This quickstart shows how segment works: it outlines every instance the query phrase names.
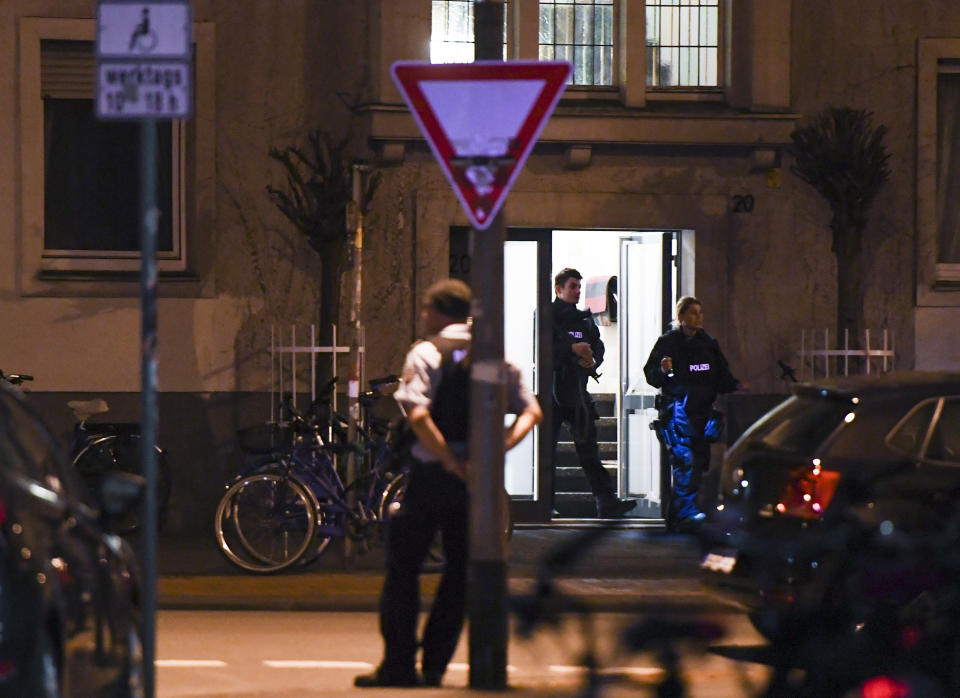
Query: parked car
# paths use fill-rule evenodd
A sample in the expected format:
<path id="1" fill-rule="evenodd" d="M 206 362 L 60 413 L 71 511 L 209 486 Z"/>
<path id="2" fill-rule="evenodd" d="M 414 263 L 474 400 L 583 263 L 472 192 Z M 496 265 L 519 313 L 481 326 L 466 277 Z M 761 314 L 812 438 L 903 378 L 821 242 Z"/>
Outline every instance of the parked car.
<path id="1" fill-rule="evenodd" d="M 752 622 L 763 635 L 775 642 L 804 634 L 814 622 L 822 632 L 827 625 L 860 627 L 850 607 L 858 605 L 857 613 L 867 613 L 863 604 L 850 603 L 853 575 L 883 580 L 877 601 L 893 606 L 911 602 L 923 593 L 923 574 L 890 565 L 898 557 L 873 541 L 934 535 L 955 517 L 960 501 L 960 374 L 903 372 L 794 385 L 791 396 L 755 423 L 731 447 L 722 463 L 718 499 L 701 534 L 705 553 L 701 564 L 706 581 L 748 605 Z"/>
<path id="2" fill-rule="evenodd" d="M 85 487 L 61 455 L 48 431 L 15 389 L 0 380 L 0 697 L 37 698 L 80 696 L 87 698 L 101 696 L 132 698 L 143 694 L 140 618 L 138 610 L 139 576 L 135 555 L 127 542 L 111 531 L 110 520 L 137 505 L 143 490 L 142 477 L 126 474 L 110 474 L 92 502 Z"/>

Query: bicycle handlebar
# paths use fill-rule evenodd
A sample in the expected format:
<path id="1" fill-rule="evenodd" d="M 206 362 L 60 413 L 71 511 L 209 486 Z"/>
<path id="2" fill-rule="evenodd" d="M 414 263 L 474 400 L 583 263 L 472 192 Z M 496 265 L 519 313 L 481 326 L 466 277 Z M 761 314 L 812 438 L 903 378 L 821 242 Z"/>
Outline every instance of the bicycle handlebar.
<path id="1" fill-rule="evenodd" d="M 368 382 L 372 391 L 378 391 L 379 388 L 386 385 L 399 382 L 399 376 L 392 374 L 378 378 L 372 379 Z"/>
<path id="2" fill-rule="evenodd" d="M 2 370 L 0 370 L 0 379 L 4 380 L 13 385 L 19 385 L 26 381 L 34 381 L 34 376 L 27 374 L 4 374 Z"/>

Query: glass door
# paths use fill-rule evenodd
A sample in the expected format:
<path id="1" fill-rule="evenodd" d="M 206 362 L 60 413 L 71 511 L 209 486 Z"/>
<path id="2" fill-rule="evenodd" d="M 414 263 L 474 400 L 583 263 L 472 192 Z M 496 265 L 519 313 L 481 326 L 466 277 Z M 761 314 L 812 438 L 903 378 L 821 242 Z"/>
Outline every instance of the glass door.
<path id="1" fill-rule="evenodd" d="M 651 232 L 620 237 L 620 291 L 621 395 L 619 421 L 619 460 L 621 468 L 623 494 L 640 500 L 632 516 L 659 518 L 661 514 L 662 488 L 669 485 L 662 474 L 660 445 L 649 425 L 658 416 L 653 402 L 658 391 L 646 382 L 643 367 L 656 340 L 661 335 L 670 316 L 669 310 L 676 292 L 675 256 L 676 252 L 675 234 L 670 232 Z"/>
<path id="2" fill-rule="evenodd" d="M 505 485 L 511 497 L 511 507 L 514 521 L 549 521 L 552 504 L 553 476 L 551 429 L 543 427 L 550 424 L 552 405 L 552 388 L 551 329 L 547 320 L 553 295 L 550 268 L 551 239 L 549 230 L 512 228 L 507 231 L 504 254 L 504 355 L 520 367 L 528 384 L 537 396 L 544 412 L 544 421 L 505 456 Z"/>
<path id="3" fill-rule="evenodd" d="M 551 231 L 539 229 L 508 228 L 504 251 L 504 355 L 520 367 L 528 384 L 537 396 L 544 412 L 544 424 L 550 424 L 552 382 L 549 378 L 552 371 L 550 351 L 550 326 L 540 319 L 547 317 L 552 299 L 552 281 L 550 277 Z M 549 521 L 552 502 L 553 476 L 550 430 L 540 425 L 505 456 L 504 483 L 511 500 L 511 514 L 515 522 Z M 471 284 L 471 265 L 470 228 L 452 227 L 450 231 L 450 276 Z M 513 420 L 513 415 L 507 415 L 505 420 Z"/>
<path id="4" fill-rule="evenodd" d="M 519 366 L 527 383 L 536 394 L 538 386 L 537 360 L 538 340 L 537 335 L 539 320 L 537 286 L 537 276 L 529 272 L 537 268 L 538 241 L 533 240 L 507 240 L 504 249 L 504 356 Z M 536 444 L 540 427 L 535 427 L 521 443 L 505 454 L 505 486 L 511 497 L 536 499 L 538 492 L 537 471 L 538 461 Z M 505 415 L 508 425 L 513 419 L 513 415 Z"/>

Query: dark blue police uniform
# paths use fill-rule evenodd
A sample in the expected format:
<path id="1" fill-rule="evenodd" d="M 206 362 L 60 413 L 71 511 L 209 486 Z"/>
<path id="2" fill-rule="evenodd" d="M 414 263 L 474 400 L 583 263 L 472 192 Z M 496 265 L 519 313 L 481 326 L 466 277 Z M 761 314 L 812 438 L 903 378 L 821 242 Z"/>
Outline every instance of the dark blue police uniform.
<path id="1" fill-rule="evenodd" d="M 667 513 L 668 525 L 695 518 L 700 514 L 696 501 L 702 475 L 708 469 L 710 458 L 710 442 L 718 437 L 721 425 L 711 419 L 714 401 L 719 393 L 733 392 L 740 384 L 732 374 L 717 341 L 701 329 L 689 337 L 678 327 L 666 333 L 657 340 L 644 367 L 644 373 L 648 383 L 662 391 L 660 421 L 662 428 L 669 431 L 659 433 L 670 453 L 673 482 L 672 497 Z M 661 359 L 671 356 L 673 367 L 672 375 L 668 376 L 661 370 Z"/>

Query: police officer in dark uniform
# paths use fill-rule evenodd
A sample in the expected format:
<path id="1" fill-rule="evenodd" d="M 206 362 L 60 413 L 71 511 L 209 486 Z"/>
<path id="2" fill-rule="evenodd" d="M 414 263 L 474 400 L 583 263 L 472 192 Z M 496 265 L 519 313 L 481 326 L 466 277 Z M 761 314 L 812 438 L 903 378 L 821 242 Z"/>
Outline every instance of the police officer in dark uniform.
<path id="1" fill-rule="evenodd" d="M 685 296 L 676 303 L 677 316 L 673 328 L 658 339 L 644 367 L 645 378 L 650 385 L 661 389 L 660 406 L 657 433 L 670 454 L 673 481 L 672 498 L 667 511 L 667 525 L 670 530 L 694 530 L 705 518 L 696 501 L 702 476 L 709 466 L 711 442 L 718 439 L 723 427 L 723 415 L 712 407 L 718 393 L 728 393 L 745 387 L 732 374 L 717 341 L 703 330 L 702 304 L 695 297 Z"/>
<path id="2" fill-rule="evenodd" d="M 592 398 L 586 389 L 588 379 L 603 361 L 604 346 L 590 310 L 579 310 L 577 304 L 580 298 L 582 276 L 576 269 L 564 268 L 555 277 L 556 297 L 552 306 L 553 339 L 552 346 L 554 376 L 553 389 L 553 441 L 555 446 L 561 424 L 566 423 L 572 435 L 579 460 L 596 501 L 599 518 L 618 518 L 635 506 L 637 500 L 622 500 L 617 497 L 614 485 L 599 456 L 596 424 L 597 412 Z"/>

